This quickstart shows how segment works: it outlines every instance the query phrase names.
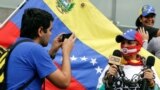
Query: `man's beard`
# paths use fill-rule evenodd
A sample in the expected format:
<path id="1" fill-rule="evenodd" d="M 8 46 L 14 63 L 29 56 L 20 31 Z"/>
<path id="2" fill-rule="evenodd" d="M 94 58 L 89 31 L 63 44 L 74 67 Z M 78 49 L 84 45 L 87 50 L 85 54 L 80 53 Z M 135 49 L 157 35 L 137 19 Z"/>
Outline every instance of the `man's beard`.
<path id="1" fill-rule="evenodd" d="M 47 43 L 46 40 L 42 38 L 40 41 L 40 44 L 44 47 L 46 47 L 48 45 L 48 41 Z"/>
<path id="2" fill-rule="evenodd" d="M 40 44 L 44 47 L 46 47 L 48 44 L 41 43 L 43 44 Z"/>

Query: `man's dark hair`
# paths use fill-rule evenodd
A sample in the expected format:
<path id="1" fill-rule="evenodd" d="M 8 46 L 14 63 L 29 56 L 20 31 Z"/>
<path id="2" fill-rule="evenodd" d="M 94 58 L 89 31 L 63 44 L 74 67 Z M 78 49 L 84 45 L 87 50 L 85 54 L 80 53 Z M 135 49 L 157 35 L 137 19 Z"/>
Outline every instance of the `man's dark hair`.
<path id="1" fill-rule="evenodd" d="M 50 24 L 50 22 L 54 20 L 54 19 L 50 13 L 44 10 L 36 8 L 29 8 L 27 9 L 26 9 L 22 17 L 21 27 L 20 36 L 21 37 L 25 37 L 33 39 L 37 37 L 38 37 L 38 30 L 41 26 L 42 27 L 44 32 L 46 33 L 47 32 L 47 28 L 49 28 Z"/>

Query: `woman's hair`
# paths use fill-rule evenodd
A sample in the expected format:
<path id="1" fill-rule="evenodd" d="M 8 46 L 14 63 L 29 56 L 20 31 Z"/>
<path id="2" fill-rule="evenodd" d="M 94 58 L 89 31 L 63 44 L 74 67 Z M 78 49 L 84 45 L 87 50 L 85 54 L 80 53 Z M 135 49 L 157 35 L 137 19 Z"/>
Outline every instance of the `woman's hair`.
<path id="1" fill-rule="evenodd" d="M 140 15 L 137 19 L 135 23 L 136 26 L 138 27 L 142 27 L 143 25 L 140 21 L 140 19 L 144 16 Z"/>

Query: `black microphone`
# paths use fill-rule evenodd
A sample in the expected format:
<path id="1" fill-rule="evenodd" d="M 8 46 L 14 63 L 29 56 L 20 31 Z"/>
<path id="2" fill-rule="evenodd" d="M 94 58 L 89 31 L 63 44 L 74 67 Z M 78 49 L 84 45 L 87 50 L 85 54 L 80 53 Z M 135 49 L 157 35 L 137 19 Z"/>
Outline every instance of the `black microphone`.
<path id="1" fill-rule="evenodd" d="M 114 50 L 113 55 L 109 57 L 109 64 L 112 65 L 120 65 L 121 63 L 122 54 L 120 50 Z"/>
<path id="2" fill-rule="evenodd" d="M 110 55 L 109 64 L 113 65 L 111 64 L 117 65 L 119 74 L 122 78 L 123 77 L 125 76 L 123 69 L 123 67 L 119 65 L 121 65 L 122 54 L 120 50 L 114 50 L 113 55 L 111 57 Z"/>
<path id="3" fill-rule="evenodd" d="M 146 67 L 150 69 L 151 69 L 152 65 L 153 67 L 155 63 L 155 58 L 152 56 L 148 56 L 146 63 Z"/>
<path id="4" fill-rule="evenodd" d="M 152 56 L 148 56 L 146 63 L 146 69 L 151 69 L 152 66 L 154 66 L 155 60 L 156 59 Z M 142 84 L 142 90 L 148 90 L 148 86 L 147 79 L 143 79 Z"/>
<path id="5" fill-rule="evenodd" d="M 120 50 L 114 50 L 113 55 L 112 54 L 109 58 L 109 64 L 112 65 L 117 65 L 118 69 L 118 73 L 119 71 L 119 66 L 121 63 L 122 54 Z M 108 85 L 112 86 L 113 84 L 114 79 L 115 77 L 111 75 L 109 76 L 108 77 Z"/>

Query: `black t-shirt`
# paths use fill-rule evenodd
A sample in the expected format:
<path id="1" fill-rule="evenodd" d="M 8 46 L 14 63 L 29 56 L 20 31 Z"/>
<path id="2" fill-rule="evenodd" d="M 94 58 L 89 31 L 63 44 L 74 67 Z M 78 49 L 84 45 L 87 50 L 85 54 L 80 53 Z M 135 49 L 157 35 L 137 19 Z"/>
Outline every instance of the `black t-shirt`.
<path id="1" fill-rule="evenodd" d="M 149 42 L 153 37 L 157 37 L 157 33 L 159 29 L 154 27 L 144 26 L 143 26 L 146 32 L 147 30 L 149 34 Z M 137 28 L 136 30 L 138 30 Z"/>

